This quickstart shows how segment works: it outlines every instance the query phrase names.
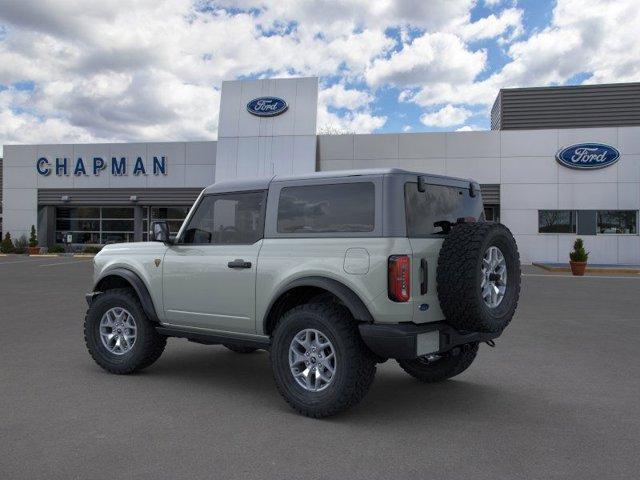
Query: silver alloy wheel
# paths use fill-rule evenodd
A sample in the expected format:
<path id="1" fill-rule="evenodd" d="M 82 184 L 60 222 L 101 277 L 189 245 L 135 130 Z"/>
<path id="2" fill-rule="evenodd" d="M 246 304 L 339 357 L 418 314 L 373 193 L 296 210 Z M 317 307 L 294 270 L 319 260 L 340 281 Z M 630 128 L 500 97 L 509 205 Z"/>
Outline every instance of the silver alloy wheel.
<path id="1" fill-rule="evenodd" d="M 291 372 L 297 383 L 307 391 L 317 392 L 323 390 L 329 386 L 335 376 L 336 368 L 336 361 L 335 350 L 329 339 L 319 331 L 314 329 L 306 329 L 297 333 L 292 339 L 289 350 L 289 363 Z"/>
<path id="2" fill-rule="evenodd" d="M 137 326 L 133 315 L 127 310 L 121 307 L 114 307 L 105 312 L 100 322 L 100 335 L 103 346 L 111 353 L 118 355 L 122 355 L 130 351 L 135 344 L 137 332 Z"/>
<path id="3" fill-rule="evenodd" d="M 482 297 L 486 305 L 490 308 L 495 308 L 500 304 L 504 297 L 506 291 L 507 281 L 507 270 L 505 257 L 499 248 L 495 246 L 491 246 L 486 251 L 483 257 L 481 283 Z"/>

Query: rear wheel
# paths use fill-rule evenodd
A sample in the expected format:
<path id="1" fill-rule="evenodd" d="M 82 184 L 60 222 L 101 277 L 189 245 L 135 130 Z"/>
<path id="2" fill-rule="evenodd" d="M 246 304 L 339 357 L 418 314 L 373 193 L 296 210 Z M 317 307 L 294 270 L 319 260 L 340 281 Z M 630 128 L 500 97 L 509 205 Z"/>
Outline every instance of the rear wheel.
<path id="1" fill-rule="evenodd" d="M 340 305 L 320 303 L 312 303 L 296 307 L 285 313 L 276 326 L 270 354 L 273 373 L 279 392 L 294 409 L 306 416 L 318 418 L 336 414 L 357 404 L 366 394 L 375 376 L 376 364 L 374 357 L 364 344 L 359 334 L 357 325 L 348 311 Z"/>
<path id="2" fill-rule="evenodd" d="M 478 343 L 471 343 L 459 346 L 443 354 L 437 355 L 429 355 L 410 360 L 397 360 L 402 369 L 415 378 L 426 383 L 433 383 L 442 381 L 458 375 L 465 371 L 473 362 L 476 357 L 478 350 Z"/>
<path id="3" fill-rule="evenodd" d="M 130 289 L 113 289 L 105 292 L 94 299 L 85 316 L 84 329 L 85 343 L 90 354 L 96 363 L 104 369 L 114 374 L 127 374 L 136 372 L 151 365 L 160 357 L 166 345 L 166 338 L 156 332 L 154 324 L 148 319 L 136 295 Z"/>
<path id="4" fill-rule="evenodd" d="M 255 352 L 255 351 L 259 349 L 252 347 L 241 346 L 230 344 L 223 344 L 223 346 L 232 351 L 236 353 L 246 354 Z"/>

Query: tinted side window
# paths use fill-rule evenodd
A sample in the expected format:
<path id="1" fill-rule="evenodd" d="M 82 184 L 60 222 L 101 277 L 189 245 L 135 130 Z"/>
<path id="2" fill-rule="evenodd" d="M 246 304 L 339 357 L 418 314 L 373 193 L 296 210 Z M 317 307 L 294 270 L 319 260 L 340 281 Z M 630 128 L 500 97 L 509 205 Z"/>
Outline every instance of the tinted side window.
<path id="1" fill-rule="evenodd" d="M 203 198 L 189 222 L 184 235 L 183 243 L 188 244 L 251 244 L 262 238 L 263 232 L 264 206 L 267 195 L 263 192 L 254 192 L 250 193 L 236 193 L 208 196 Z"/>
<path id="2" fill-rule="evenodd" d="M 370 232 L 374 230 L 375 216 L 375 188 L 372 182 L 357 182 L 353 183 L 285 187 L 281 191 L 278 205 L 277 228 L 278 233 L 319 233 L 342 232 Z"/>
<path id="3" fill-rule="evenodd" d="M 406 183 L 405 188 L 405 202 L 407 225 L 407 235 L 416 237 L 437 234 L 443 234 L 448 232 L 448 224 L 452 224 L 462 217 L 473 217 L 478 219 L 482 216 L 483 207 L 479 196 L 470 198 L 468 189 L 447 186 L 433 185 L 426 185 L 425 192 L 418 192 L 417 183 Z"/>

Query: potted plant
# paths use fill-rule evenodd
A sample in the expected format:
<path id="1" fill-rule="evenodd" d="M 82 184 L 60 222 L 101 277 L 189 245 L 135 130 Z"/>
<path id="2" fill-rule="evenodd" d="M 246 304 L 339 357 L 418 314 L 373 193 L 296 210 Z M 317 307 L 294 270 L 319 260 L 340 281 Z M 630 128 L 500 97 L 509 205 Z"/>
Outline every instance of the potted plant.
<path id="1" fill-rule="evenodd" d="M 36 226 L 32 225 L 29 239 L 28 254 L 31 255 L 35 255 L 40 254 L 40 247 L 36 246 L 38 245 L 38 241 L 35 227 Z"/>
<path id="2" fill-rule="evenodd" d="M 570 265 L 573 276 L 583 276 L 586 269 L 589 252 L 586 252 L 584 246 L 582 238 L 577 238 L 574 243 L 573 250 L 570 254 Z"/>
<path id="3" fill-rule="evenodd" d="M 14 251 L 14 246 L 9 232 L 7 232 L 4 238 L 0 244 L 0 252 L 1 252 L 5 254 L 13 253 Z"/>

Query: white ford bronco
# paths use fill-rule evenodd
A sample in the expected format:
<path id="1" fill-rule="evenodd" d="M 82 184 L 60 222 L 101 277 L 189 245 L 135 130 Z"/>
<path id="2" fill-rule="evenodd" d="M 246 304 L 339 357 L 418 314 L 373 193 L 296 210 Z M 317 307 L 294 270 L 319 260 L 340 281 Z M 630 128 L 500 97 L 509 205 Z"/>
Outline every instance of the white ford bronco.
<path id="1" fill-rule="evenodd" d="M 268 349 L 275 382 L 284 399 L 297 411 L 312 418 L 332 415 L 353 406 L 363 398 L 372 383 L 377 363 L 394 358 L 407 373 L 424 382 L 438 382 L 466 371 L 477 355 L 479 343 L 492 344 L 512 320 L 520 294 L 520 265 L 516 242 L 506 226 L 485 221 L 479 185 L 473 181 L 394 169 L 315 173 L 308 175 L 219 182 L 203 190 L 176 236 L 171 236 L 166 222 L 152 224 L 152 242 L 107 245 L 94 259 L 94 289 L 87 296 L 88 308 L 83 331 L 89 353 L 100 366 L 111 373 L 130 374 L 153 364 L 163 352 L 169 336 L 209 345 L 220 344 L 239 354 Z"/>

